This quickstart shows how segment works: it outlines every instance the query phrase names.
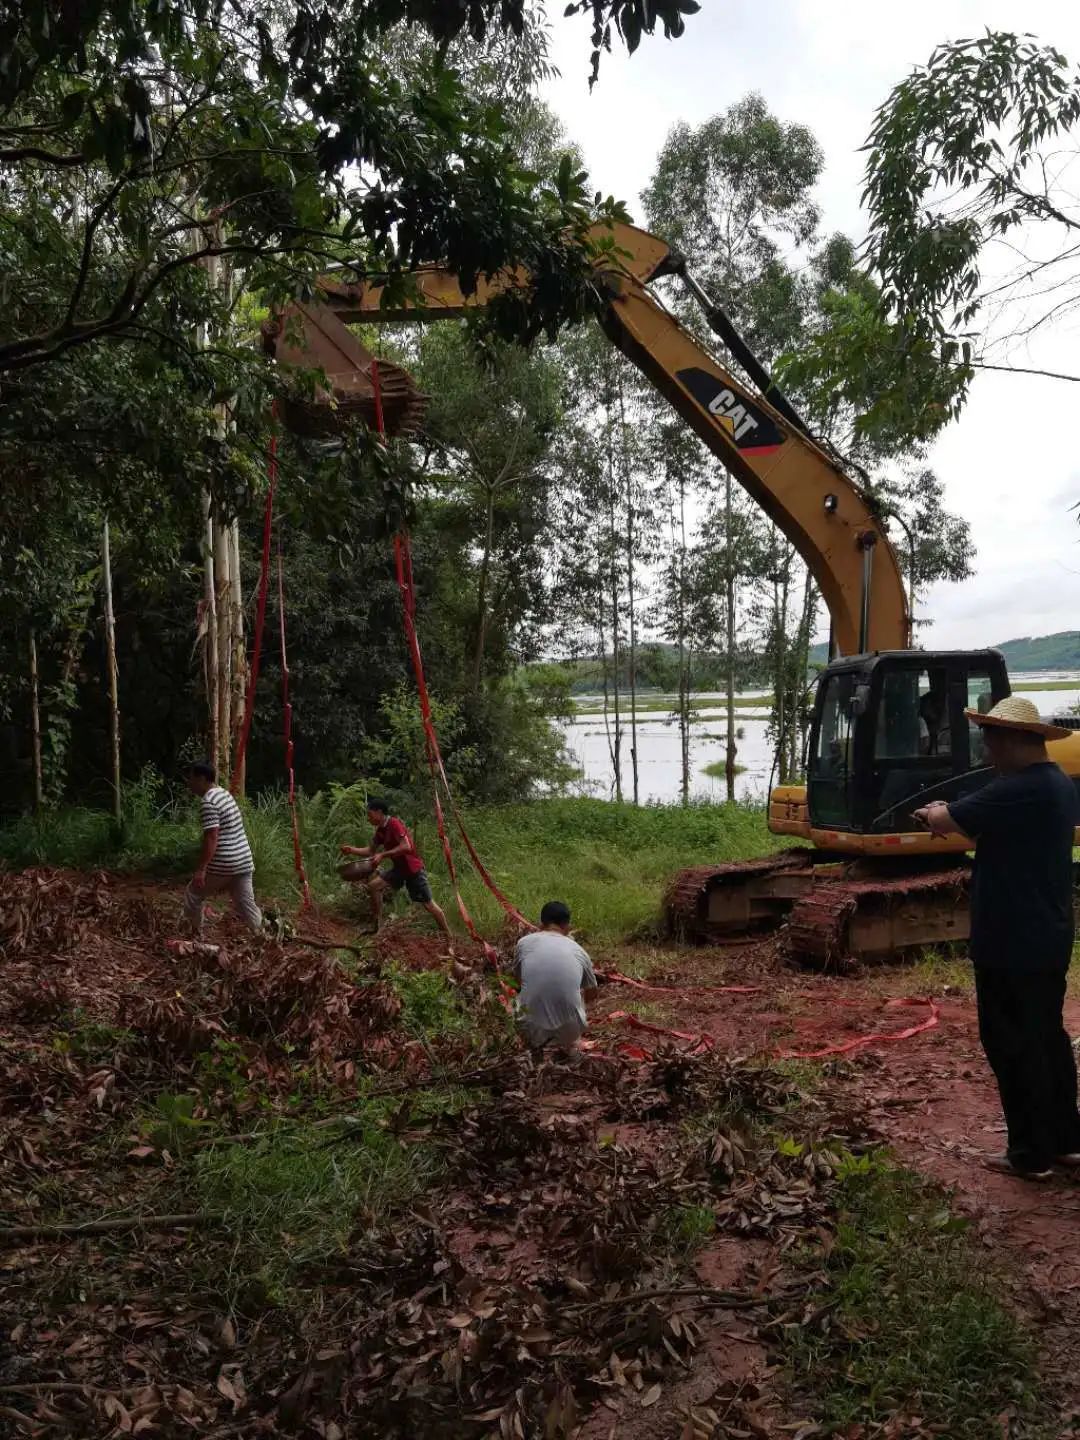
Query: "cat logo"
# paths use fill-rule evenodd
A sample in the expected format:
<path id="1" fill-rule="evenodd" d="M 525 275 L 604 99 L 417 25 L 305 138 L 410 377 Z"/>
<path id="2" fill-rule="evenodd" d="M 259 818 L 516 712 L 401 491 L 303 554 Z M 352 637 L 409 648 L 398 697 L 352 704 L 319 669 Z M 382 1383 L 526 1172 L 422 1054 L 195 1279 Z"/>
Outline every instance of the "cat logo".
<path id="1" fill-rule="evenodd" d="M 708 412 L 730 436 L 739 451 L 747 455 L 765 454 L 777 449 L 785 442 L 786 436 L 769 416 L 717 377 L 697 366 L 678 371 L 676 377 L 702 408 Z"/>

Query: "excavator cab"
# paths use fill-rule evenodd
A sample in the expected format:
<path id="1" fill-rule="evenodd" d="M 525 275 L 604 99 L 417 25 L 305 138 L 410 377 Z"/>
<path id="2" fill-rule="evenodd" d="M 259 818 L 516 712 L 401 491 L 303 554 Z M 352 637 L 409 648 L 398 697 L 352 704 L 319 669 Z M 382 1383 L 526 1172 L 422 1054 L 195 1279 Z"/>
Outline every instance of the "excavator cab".
<path id="1" fill-rule="evenodd" d="M 1004 658 L 998 651 L 898 651 L 848 657 L 830 663 L 819 682 L 809 740 L 807 797 L 811 827 L 833 831 L 886 835 L 919 830 L 911 811 L 935 799 L 952 800 L 986 782 L 989 774 L 980 730 L 964 714 L 965 709 L 985 711 L 1011 692 Z"/>

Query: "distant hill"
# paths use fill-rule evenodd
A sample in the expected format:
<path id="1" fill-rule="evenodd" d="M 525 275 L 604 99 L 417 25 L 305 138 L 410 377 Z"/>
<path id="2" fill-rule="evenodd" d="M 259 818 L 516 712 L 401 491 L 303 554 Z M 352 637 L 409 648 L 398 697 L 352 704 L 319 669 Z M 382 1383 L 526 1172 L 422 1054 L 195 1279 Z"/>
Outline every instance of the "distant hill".
<path id="1" fill-rule="evenodd" d="M 1033 671 L 1080 670 L 1080 631 L 1068 631 L 1046 636 L 1013 639 L 993 646 L 1004 654 L 1010 672 L 1014 674 Z M 636 678 L 639 692 L 673 693 L 678 687 L 677 648 L 669 643 L 645 643 L 639 651 Z M 554 661 L 525 667 L 538 673 L 553 663 L 564 671 L 572 694 L 595 693 L 603 687 L 603 668 L 597 658 Z M 699 653 L 692 658 L 691 691 L 721 691 L 727 682 L 724 656 L 713 653 Z M 764 657 L 745 651 L 739 655 L 737 687 L 743 689 L 772 683 Z M 811 646 L 809 657 L 811 675 L 827 662 L 827 643 Z M 629 688 L 625 650 L 620 657 L 620 689 Z"/>
<path id="2" fill-rule="evenodd" d="M 1013 639 L 993 646 L 1004 654 L 1010 671 L 1080 669 L 1080 631 L 1065 631 L 1041 637 Z"/>
<path id="3" fill-rule="evenodd" d="M 1080 631 L 1066 631 L 1040 637 L 1024 637 L 1001 642 L 991 647 L 1000 651 L 1005 657 L 1010 672 L 1069 670 L 1080 669 Z M 812 647 L 810 654 L 811 665 L 823 665 L 827 658 L 827 645 L 823 643 Z"/>

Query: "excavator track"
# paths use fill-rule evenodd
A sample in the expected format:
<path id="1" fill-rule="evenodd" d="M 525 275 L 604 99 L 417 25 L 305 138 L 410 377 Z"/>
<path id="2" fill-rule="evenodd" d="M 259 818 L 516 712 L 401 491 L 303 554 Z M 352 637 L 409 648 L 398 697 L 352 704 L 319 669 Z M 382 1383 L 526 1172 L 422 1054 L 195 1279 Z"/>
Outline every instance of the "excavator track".
<path id="1" fill-rule="evenodd" d="M 786 915 L 796 897 L 813 884 L 814 851 L 803 848 L 790 848 L 759 859 L 690 868 L 676 875 L 665 893 L 664 904 L 669 933 L 683 940 L 708 942 L 776 927 Z"/>
<path id="2" fill-rule="evenodd" d="M 845 969 L 858 960 L 881 960 L 920 946 L 966 940 L 969 932 L 968 905 L 969 866 L 964 862 L 883 873 L 880 866 L 869 872 L 857 863 L 839 864 L 818 852 L 800 847 L 760 859 L 685 870 L 674 878 L 664 897 L 669 932 L 680 939 L 714 944 L 783 926 L 783 945 L 792 958 L 819 968 Z"/>
<path id="3" fill-rule="evenodd" d="M 784 945 L 792 958 L 821 969 L 848 969 L 855 960 L 880 961 L 925 945 L 966 941 L 969 935 L 968 897 L 970 870 L 966 864 L 889 877 L 820 879 L 793 904 L 784 932 Z"/>

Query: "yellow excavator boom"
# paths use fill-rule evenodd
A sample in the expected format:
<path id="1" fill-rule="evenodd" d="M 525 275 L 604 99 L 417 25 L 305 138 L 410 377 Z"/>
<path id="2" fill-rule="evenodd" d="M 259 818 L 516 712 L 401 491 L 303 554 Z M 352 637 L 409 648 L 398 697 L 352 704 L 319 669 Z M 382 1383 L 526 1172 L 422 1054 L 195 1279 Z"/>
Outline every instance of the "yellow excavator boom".
<path id="1" fill-rule="evenodd" d="M 819 586 L 832 620 L 834 640 L 841 654 L 909 647 L 910 625 L 905 588 L 898 560 L 882 523 L 861 492 L 830 455 L 761 396 L 733 377 L 646 288 L 649 281 L 673 270 L 673 255 L 664 241 L 633 226 L 618 224 L 598 230 L 598 238 L 611 236 L 615 249 L 599 251 L 598 278 L 608 301 L 601 323 L 612 342 L 637 366 L 768 515 L 800 554 Z M 453 273 L 433 267 L 413 272 L 416 300 L 390 303 L 382 285 L 322 282 L 323 299 L 344 323 L 458 317 L 527 280 L 523 272 L 511 272 L 480 281 L 474 293 L 465 295 Z"/>

